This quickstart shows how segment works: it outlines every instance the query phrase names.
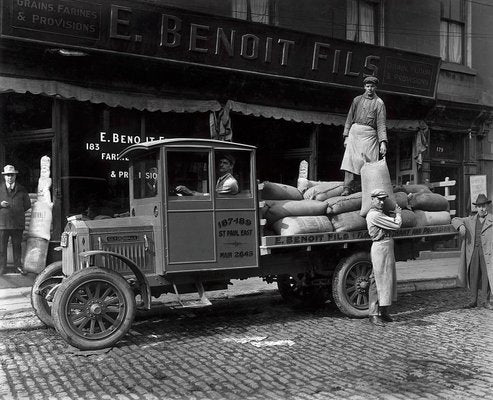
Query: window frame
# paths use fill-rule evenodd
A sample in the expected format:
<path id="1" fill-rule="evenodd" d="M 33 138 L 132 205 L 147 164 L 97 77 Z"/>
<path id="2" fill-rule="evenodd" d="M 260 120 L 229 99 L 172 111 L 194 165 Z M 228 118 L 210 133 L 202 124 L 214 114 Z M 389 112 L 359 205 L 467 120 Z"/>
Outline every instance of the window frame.
<path id="1" fill-rule="evenodd" d="M 384 21 L 384 11 L 383 2 L 380 0 L 354 0 L 357 5 L 357 21 L 354 25 L 354 30 L 355 36 L 353 40 L 349 36 L 349 11 L 350 1 L 347 2 L 346 13 L 346 40 L 348 40 L 360 43 L 366 43 L 376 45 L 384 45 L 384 37 L 383 33 Z M 362 26 L 360 20 L 360 6 L 362 2 L 371 6 L 373 10 L 373 18 L 374 22 L 373 27 L 373 43 L 367 42 L 363 42 L 360 37 L 361 31 Z"/>
<path id="2" fill-rule="evenodd" d="M 467 21 L 467 10 L 465 0 L 457 0 L 460 2 L 458 14 L 460 18 L 452 17 L 452 0 L 441 0 L 440 5 L 441 10 L 440 21 L 440 56 L 444 62 L 448 62 L 461 65 L 466 65 L 467 61 L 466 37 Z M 460 26 L 462 30 L 460 41 L 461 50 L 460 53 L 460 61 L 455 61 L 451 59 L 450 50 L 451 41 L 450 34 L 451 23 Z M 446 33 L 442 28 L 442 23 L 446 23 Z M 442 50 L 444 47 L 445 54 L 442 54 Z"/>
<path id="3" fill-rule="evenodd" d="M 267 19 L 268 20 L 266 23 L 253 20 L 252 15 L 252 11 L 251 0 L 233 0 L 231 3 L 231 14 L 233 18 L 244 20 L 250 22 L 263 23 L 269 25 L 279 25 L 278 12 L 278 0 L 265 0 L 267 3 L 267 8 L 268 12 Z M 238 13 L 235 9 L 235 1 L 244 1 L 246 6 L 246 15 L 240 15 L 244 13 Z"/>

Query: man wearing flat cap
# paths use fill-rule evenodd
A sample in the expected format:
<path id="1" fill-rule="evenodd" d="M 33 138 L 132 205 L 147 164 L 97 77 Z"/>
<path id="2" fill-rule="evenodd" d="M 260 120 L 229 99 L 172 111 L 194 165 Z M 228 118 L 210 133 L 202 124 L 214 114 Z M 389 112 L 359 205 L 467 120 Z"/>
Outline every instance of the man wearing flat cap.
<path id="1" fill-rule="evenodd" d="M 493 309 L 493 303 L 491 299 L 491 290 L 493 282 L 493 216 L 488 213 L 488 207 L 491 202 L 484 194 L 479 194 L 475 202 L 473 202 L 477 209 L 476 215 L 463 218 L 452 218 L 452 224 L 460 233 L 462 239 L 460 263 L 458 277 L 459 285 L 470 288 L 472 298 L 470 302 L 466 307 L 471 308 L 477 307 L 480 303 L 480 297 L 484 298 L 484 306 L 489 309 Z M 480 291 L 484 296 L 479 296 Z"/>
<path id="2" fill-rule="evenodd" d="M 215 190 L 217 194 L 236 195 L 239 191 L 238 181 L 233 177 L 233 169 L 235 164 L 235 160 L 233 156 L 227 153 L 218 156 L 219 161 L 217 166 L 218 178 L 216 184 Z M 177 193 L 188 196 L 197 195 L 204 195 L 204 193 L 194 191 L 183 185 L 179 185 L 175 189 Z"/>
<path id="3" fill-rule="evenodd" d="M 13 253 L 13 257 L 14 267 L 22 273 L 21 252 L 22 235 L 25 227 L 25 213 L 31 206 L 29 196 L 25 188 L 16 181 L 18 172 L 13 165 L 6 165 L 2 172 L 5 182 L 0 185 L 0 274 L 4 274 L 7 263 L 7 249 L 9 238 L 11 238 Z"/>
<path id="4" fill-rule="evenodd" d="M 392 322 L 388 308 L 397 297 L 396 275 L 394 249 L 394 242 L 390 232 L 399 229 L 402 223 L 401 213 L 401 209 L 397 204 L 395 208 L 395 217 L 387 216 L 383 211 L 384 200 L 389 196 L 383 189 L 376 189 L 371 192 L 371 208 L 366 217 L 368 232 L 372 241 L 371 252 L 371 258 L 373 269 L 370 279 L 369 296 L 369 319 L 372 324 L 379 326 L 383 326 L 388 322 Z"/>
<path id="5" fill-rule="evenodd" d="M 349 195 L 352 191 L 355 175 L 360 175 L 361 168 L 366 161 L 373 162 L 379 160 L 379 154 L 385 156 L 387 149 L 386 114 L 386 109 L 383 101 L 377 96 L 376 91 L 378 80 L 375 76 L 368 76 L 363 80 L 365 93 L 354 98 L 348 113 L 343 134 L 345 150 L 341 166 L 341 170 L 345 172 L 344 183 L 343 196 Z"/>

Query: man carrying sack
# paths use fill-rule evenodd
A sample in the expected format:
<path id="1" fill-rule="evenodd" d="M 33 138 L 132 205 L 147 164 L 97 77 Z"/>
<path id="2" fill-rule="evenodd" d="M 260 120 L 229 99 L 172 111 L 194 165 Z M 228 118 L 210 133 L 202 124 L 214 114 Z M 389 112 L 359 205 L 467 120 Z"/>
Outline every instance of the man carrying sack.
<path id="1" fill-rule="evenodd" d="M 365 93 L 354 98 L 347 116 L 343 135 L 345 151 L 340 169 L 345 171 L 343 196 L 348 196 L 351 192 L 351 186 L 354 180 L 354 175 L 360 175 L 361 168 L 365 162 L 371 162 L 378 161 L 380 155 L 385 156 L 387 149 L 386 112 L 384 102 L 376 94 L 376 90 L 378 83 L 378 79 L 373 76 L 369 76 L 364 79 L 364 87 Z"/>
<path id="2" fill-rule="evenodd" d="M 485 302 L 484 306 L 489 309 L 493 309 L 493 303 L 491 300 L 491 289 L 493 281 L 493 216 L 489 214 L 487 208 L 491 201 L 487 199 L 486 194 L 479 194 L 474 204 L 478 210 L 476 215 L 464 218 L 453 218 L 452 225 L 460 232 L 460 236 L 464 239 L 461 246 L 461 254 L 458 278 L 460 285 L 469 287 L 472 295 L 471 301 L 465 308 L 473 308 L 478 306 L 479 291 L 481 291 L 485 297 Z"/>
<path id="3" fill-rule="evenodd" d="M 13 258 L 14 266 L 19 272 L 24 273 L 21 261 L 21 251 L 22 236 L 25 225 L 25 212 L 32 206 L 27 191 L 23 186 L 16 182 L 18 172 L 13 165 L 6 165 L 2 173 L 5 183 L 0 185 L 0 275 L 4 273 L 7 263 L 7 249 L 9 238 L 11 238 L 13 253 Z"/>
<path id="4" fill-rule="evenodd" d="M 369 296 L 369 321 L 373 324 L 379 326 L 384 326 L 386 322 L 393 322 L 388 312 L 388 308 L 397 297 L 396 275 L 394 249 L 394 241 L 389 232 L 400 228 L 402 222 L 401 213 L 401 209 L 397 204 L 394 211 L 396 216 L 393 218 L 384 214 L 383 209 L 383 204 L 388 195 L 383 189 L 376 189 L 371 192 L 372 206 L 366 217 L 368 231 L 372 241 L 371 252 L 371 258 L 373 269 L 370 279 Z"/>

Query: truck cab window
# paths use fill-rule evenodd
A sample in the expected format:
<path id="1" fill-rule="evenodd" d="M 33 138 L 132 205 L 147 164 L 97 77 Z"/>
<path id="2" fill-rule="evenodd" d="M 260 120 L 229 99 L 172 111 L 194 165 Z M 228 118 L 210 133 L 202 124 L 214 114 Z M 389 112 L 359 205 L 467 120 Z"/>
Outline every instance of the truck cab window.
<path id="1" fill-rule="evenodd" d="M 216 196 L 221 197 L 235 196 L 242 195 L 242 196 L 251 195 L 250 174 L 250 162 L 249 153 L 238 151 L 230 151 L 216 150 L 215 155 L 215 190 Z"/>
<path id="2" fill-rule="evenodd" d="M 187 152 L 171 150 L 167 152 L 167 162 L 166 166 L 169 195 L 178 199 L 185 197 L 189 200 L 198 199 L 210 196 L 211 190 L 209 176 L 209 151 L 203 151 Z"/>
<path id="3" fill-rule="evenodd" d="M 133 195 L 134 199 L 150 198 L 158 195 L 158 188 L 159 178 L 157 158 L 155 154 L 153 157 L 147 157 L 139 159 L 133 162 Z"/>

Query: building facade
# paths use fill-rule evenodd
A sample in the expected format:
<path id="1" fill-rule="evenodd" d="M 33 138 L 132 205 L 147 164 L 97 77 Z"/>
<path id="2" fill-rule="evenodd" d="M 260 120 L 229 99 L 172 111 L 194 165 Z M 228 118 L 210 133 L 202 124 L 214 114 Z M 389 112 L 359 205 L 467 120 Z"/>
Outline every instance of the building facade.
<path id="1" fill-rule="evenodd" d="M 295 184 L 300 160 L 308 159 L 310 179 L 342 180 L 340 165 L 343 149 L 342 130 L 352 98 L 362 92 L 363 77 L 373 74 L 380 79 L 379 94 L 387 105 L 389 140 L 388 166 L 395 184 L 456 180 L 454 209 L 461 216 L 471 211 L 470 182 L 486 181 L 488 195 L 492 198 L 493 174 L 493 76 L 492 37 L 485 29 L 493 14 L 493 7 L 477 2 L 450 0 L 429 2 L 422 0 L 312 0 L 305 2 L 290 0 L 134 0 L 118 0 L 103 3 L 75 0 L 2 0 L 0 51 L 0 101 L 1 107 L 0 162 L 16 164 L 29 191 L 36 192 L 40 156 L 51 155 L 54 199 L 53 242 L 59 237 L 67 216 L 84 212 L 89 206 L 98 208 L 100 213 L 111 215 L 128 211 L 128 179 L 125 160 L 118 160 L 117 154 L 127 146 L 140 141 L 172 137 L 214 137 L 258 146 L 258 179 Z"/>

